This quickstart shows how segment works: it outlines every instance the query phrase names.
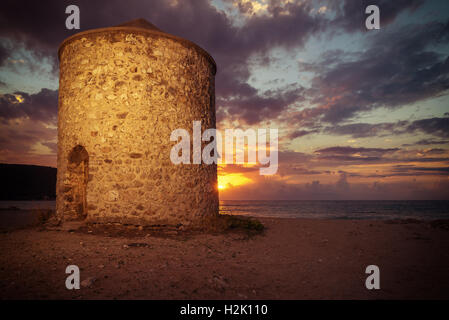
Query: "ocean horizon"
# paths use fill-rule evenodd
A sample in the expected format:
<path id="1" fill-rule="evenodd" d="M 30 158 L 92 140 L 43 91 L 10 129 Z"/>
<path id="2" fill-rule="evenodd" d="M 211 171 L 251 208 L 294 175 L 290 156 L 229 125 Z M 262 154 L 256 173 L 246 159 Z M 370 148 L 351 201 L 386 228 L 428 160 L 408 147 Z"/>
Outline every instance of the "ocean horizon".
<path id="1" fill-rule="evenodd" d="M 365 220 L 374 219 L 379 220 L 402 219 L 449 219 L 449 200 L 221 200 L 219 210 L 220 214 L 240 215 L 258 217 L 285 218 L 330 219 L 358 219 Z M 16 208 L 24 210 L 37 209 L 55 209 L 55 201 L 0 201 L 0 209 Z"/>

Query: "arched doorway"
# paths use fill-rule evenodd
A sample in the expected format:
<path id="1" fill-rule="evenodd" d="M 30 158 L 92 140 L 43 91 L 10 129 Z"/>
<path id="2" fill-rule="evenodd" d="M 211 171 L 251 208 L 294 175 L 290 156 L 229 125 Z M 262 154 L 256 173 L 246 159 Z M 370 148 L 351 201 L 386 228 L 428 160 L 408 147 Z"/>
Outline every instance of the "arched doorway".
<path id="1" fill-rule="evenodd" d="M 86 196 L 88 177 L 88 171 L 89 157 L 85 147 L 78 145 L 73 148 L 68 157 L 68 171 L 71 187 L 71 193 L 69 206 L 71 211 L 77 219 L 84 219 L 87 215 L 87 194 Z"/>

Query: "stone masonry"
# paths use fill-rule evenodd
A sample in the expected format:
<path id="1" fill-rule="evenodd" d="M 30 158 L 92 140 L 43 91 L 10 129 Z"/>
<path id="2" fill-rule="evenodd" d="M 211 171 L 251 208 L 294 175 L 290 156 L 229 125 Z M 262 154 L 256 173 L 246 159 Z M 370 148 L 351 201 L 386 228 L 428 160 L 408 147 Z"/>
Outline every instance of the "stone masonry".
<path id="1" fill-rule="evenodd" d="M 60 69 L 58 127 L 57 215 L 64 220 L 84 219 L 94 222 L 113 222 L 144 225 L 167 224 L 191 224 L 200 223 L 218 214 L 217 168 L 215 164 L 173 164 L 170 160 L 170 151 L 175 142 L 170 142 L 170 135 L 173 130 L 180 128 L 186 129 L 192 137 L 192 124 L 194 120 L 202 121 L 202 131 L 216 127 L 214 78 L 216 70 L 215 62 L 207 52 L 191 42 L 162 32 L 144 20 L 136 20 L 120 26 L 86 31 L 67 38 L 59 48 Z"/>

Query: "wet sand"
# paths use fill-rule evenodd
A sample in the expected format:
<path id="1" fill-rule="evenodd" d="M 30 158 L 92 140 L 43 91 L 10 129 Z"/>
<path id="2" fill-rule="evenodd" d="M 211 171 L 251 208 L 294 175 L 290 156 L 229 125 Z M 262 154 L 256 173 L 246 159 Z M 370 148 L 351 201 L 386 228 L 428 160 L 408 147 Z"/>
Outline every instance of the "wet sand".
<path id="1" fill-rule="evenodd" d="M 0 233 L 0 299 L 429 299 L 449 299 L 449 222 L 338 220 L 278 219 L 260 219 L 267 229 L 261 235 L 249 236 L 244 232 L 230 232 L 218 234 L 193 234 L 172 230 L 164 234 L 153 233 L 131 227 L 127 233 L 109 233 L 86 227 L 79 229 L 69 225 L 51 230 L 36 227 Z M 72 263 L 80 267 L 82 285 L 80 290 L 67 290 L 65 286 L 65 268 Z M 372 264 L 379 266 L 381 290 L 366 290 L 365 285 L 365 267 Z"/>

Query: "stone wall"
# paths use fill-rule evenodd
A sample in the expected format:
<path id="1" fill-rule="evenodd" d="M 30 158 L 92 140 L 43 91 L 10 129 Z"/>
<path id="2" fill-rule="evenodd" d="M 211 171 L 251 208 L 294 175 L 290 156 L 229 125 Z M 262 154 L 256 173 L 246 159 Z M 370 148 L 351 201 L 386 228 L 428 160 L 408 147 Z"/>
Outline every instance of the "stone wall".
<path id="1" fill-rule="evenodd" d="M 192 134 L 192 124 L 194 120 L 202 120 L 202 130 L 216 127 L 214 85 L 215 65 L 212 59 L 196 46 L 155 32 L 123 28 L 113 28 L 97 32 L 86 32 L 63 43 L 60 50 L 60 72 L 58 126 L 57 214 L 65 219 L 79 219 L 86 216 L 89 221 L 140 224 L 190 224 L 218 214 L 217 165 L 173 165 L 170 160 L 170 151 L 175 142 L 170 142 L 170 134 L 174 129 L 183 128 Z M 76 147 L 86 149 L 88 159 L 80 162 L 89 168 L 75 169 L 76 163 L 70 160 Z M 87 174 L 84 206 L 78 182 L 85 180 L 76 173 Z"/>

